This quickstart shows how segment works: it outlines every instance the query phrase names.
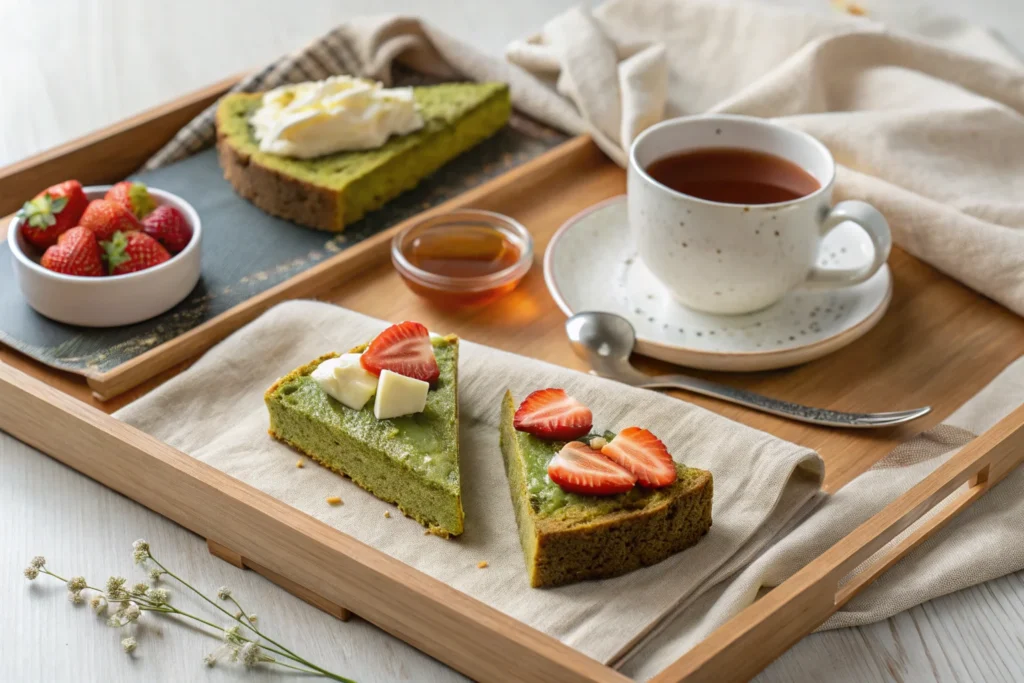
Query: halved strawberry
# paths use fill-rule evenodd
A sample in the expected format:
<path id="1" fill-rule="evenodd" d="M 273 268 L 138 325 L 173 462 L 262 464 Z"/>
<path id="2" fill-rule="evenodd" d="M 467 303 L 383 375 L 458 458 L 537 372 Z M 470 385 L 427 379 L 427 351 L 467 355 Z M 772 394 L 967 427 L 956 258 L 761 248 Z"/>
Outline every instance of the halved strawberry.
<path id="1" fill-rule="evenodd" d="M 593 417 L 590 409 L 561 389 L 549 388 L 533 392 L 521 403 L 514 416 L 514 426 L 516 430 L 523 431 L 542 439 L 566 441 L 576 439 L 587 434 L 592 426 Z"/>
<path id="2" fill-rule="evenodd" d="M 427 328 L 420 323 L 407 321 L 392 326 L 380 333 L 369 345 L 361 357 L 360 362 L 363 368 L 374 375 L 379 375 L 384 369 L 412 378 L 428 382 L 437 381 L 440 373 Z"/>
<path id="3" fill-rule="evenodd" d="M 597 451 L 578 441 L 569 441 L 549 462 L 547 470 L 549 477 L 565 491 L 586 495 L 611 495 L 627 492 L 633 488 L 637 479 L 630 471 L 616 464 Z"/>
<path id="4" fill-rule="evenodd" d="M 622 430 L 607 444 L 601 449 L 601 453 L 626 469 L 636 476 L 640 485 L 650 488 L 660 488 L 670 484 L 676 480 L 677 474 L 674 462 L 665 445 L 650 431 L 636 427 L 629 427 Z"/>

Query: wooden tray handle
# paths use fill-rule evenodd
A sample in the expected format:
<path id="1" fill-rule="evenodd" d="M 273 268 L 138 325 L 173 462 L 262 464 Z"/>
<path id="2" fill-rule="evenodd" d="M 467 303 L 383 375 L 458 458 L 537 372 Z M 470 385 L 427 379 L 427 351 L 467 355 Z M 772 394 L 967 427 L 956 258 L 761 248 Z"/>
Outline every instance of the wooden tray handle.
<path id="1" fill-rule="evenodd" d="M 677 661 L 650 680 L 654 683 L 746 680 L 754 676 L 778 656 L 819 625 L 916 546 L 947 524 L 953 517 L 992 487 L 1024 460 L 1024 406 L 1020 407 L 939 467 L 919 483 L 776 588 L 726 623 Z M 878 552 L 933 509 L 935 513 L 891 548 Z"/>

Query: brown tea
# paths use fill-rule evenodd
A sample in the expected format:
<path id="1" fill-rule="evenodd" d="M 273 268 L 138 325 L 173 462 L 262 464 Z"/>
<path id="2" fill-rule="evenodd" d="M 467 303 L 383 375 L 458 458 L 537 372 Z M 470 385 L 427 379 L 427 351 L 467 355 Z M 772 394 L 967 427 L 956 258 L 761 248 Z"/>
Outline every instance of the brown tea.
<path id="1" fill-rule="evenodd" d="M 676 191 L 705 200 L 735 204 L 765 204 L 789 201 L 811 194 L 820 188 L 818 181 L 798 165 L 779 156 L 752 150 L 732 148 L 705 148 L 682 152 L 658 159 L 647 167 L 646 172 L 658 182 Z"/>

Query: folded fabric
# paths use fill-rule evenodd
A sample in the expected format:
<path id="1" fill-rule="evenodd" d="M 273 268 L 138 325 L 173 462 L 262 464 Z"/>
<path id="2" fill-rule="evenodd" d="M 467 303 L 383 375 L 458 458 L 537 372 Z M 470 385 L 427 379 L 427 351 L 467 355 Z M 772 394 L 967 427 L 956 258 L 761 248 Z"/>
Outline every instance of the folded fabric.
<path id="1" fill-rule="evenodd" d="M 794 524 L 781 539 L 731 580 L 721 583 L 683 607 L 674 620 L 664 622 L 659 633 L 619 659 L 625 673 L 638 680 L 648 679 L 687 651 L 723 623 L 795 573 L 934 470 L 978 434 L 984 432 L 1024 402 L 1024 358 L 1020 358 L 942 424 L 897 447 L 871 469 L 823 501 L 813 514 Z M 1024 546 L 1018 540 L 1024 523 L 1024 469 L 1018 469 L 953 519 L 947 527 L 926 540 L 828 619 L 820 630 L 859 625 L 882 620 L 927 600 L 1024 569 Z M 886 547 L 891 547 L 917 527 L 910 528 Z"/>
<path id="2" fill-rule="evenodd" d="M 647 633 L 693 593 L 752 560 L 818 494 L 823 472 L 822 461 L 811 451 L 731 421 L 674 398 L 634 388 L 468 342 L 460 348 L 460 442 L 466 533 L 452 542 L 423 534 L 423 528 L 340 476 L 313 464 L 297 469 L 295 451 L 268 436 L 263 392 L 281 375 L 329 351 L 344 351 L 371 338 L 387 324 L 328 304 L 300 301 L 280 304 L 212 349 L 189 369 L 117 413 L 117 417 L 196 457 L 600 660 L 607 661 Z M 696 546 L 661 563 L 617 578 L 548 589 L 529 588 L 498 440 L 500 401 L 507 387 L 518 397 L 547 386 L 562 387 L 591 407 L 600 428 L 618 429 L 638 423 L 650 429 L 686 464 L 710 470 L 714 477 L 713 528 Z M 336 495 L 343 499 L 343 506 L 331 507 L 324 499 Z M 490 563 L 486 570 L 476 568 L 479 561 Z"/>

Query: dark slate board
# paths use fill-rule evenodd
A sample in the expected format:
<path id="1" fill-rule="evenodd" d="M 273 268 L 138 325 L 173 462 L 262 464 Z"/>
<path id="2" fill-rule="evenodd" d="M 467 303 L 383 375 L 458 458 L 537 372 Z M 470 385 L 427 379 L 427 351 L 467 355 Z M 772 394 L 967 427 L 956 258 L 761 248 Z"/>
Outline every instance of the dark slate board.
<path id="1" fill-rule="evenodd" d="M 178 194 L 193 205 L 202 219 L 204 231 L 201 281 L 181 304 L 160 316 L 132 326 L 103 329 L 75 327 L 54 322 L 36 313 L 24 302 L 15 281 L 7 242 L 0 244 L 0 341 L 50 366 L 73 372 L 105 372 L 215 317 L 247 299 L 282 282 L 366 238 L 499 175 L 563 142 L 567 138 L 559 133 L 516 117 L 502 132 L 454 160 L 415 188 L 350 226 L 340 236 L 304 228 L 270 216 L 236 195 L 222 176 L 214 150 L 207 150 L 176 164 L 135 176 L 149 185 Z"/>

